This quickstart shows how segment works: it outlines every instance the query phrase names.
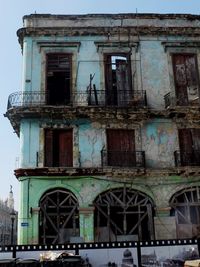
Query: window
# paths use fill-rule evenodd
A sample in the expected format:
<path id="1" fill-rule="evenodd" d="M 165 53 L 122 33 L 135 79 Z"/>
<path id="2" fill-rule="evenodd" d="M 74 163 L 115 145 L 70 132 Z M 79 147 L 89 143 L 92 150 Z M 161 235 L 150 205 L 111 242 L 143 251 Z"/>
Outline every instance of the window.
<path id="1" fill-rule="evenodd" d="M 153 208 L 154 205 L 152 200 L 146 195 L 141 192 L 128 188 L 125 184 L 123 188 L 118 188 L 112 189 L 98 195 L 93 204 L 95 208 L 94 215 L 95 241 L 98 242 L 105 242 L 131 240 L 129 241 L 138 240 L 149 240 L 154 239 Z"/>
<path id="2" fill-rule="evenodd" d="M 71 89 L 71 55 L 69 54 L 47 54 L 46 86 L 47 96 L 47 104 L 50 105 L 66 105 L 70 103 Z"/>
<path id="3" fill-rule="evenodd" d="M 45 132 L 45 166 L 48 167 L 72 167 L 73 165 L 73 152 L 72 131 L 71 129 L 67 130 L 58 130 L 46 129 Z"/>
<path id="4" fill-rule="evenodd" d="M 179 137 L 180 155 L 180 160 L 181 166 L 200 166 L 200 129 L 179 129 L 178 134 L 179 132 Z"/>
<path id="5" fill-rule="evenodd" d="M 132 96 L 131 75 L 131 63 L 130 59 L 128 55 L 118 54 L 106 54 L 104 59 L 105 65 L 105 77 L 106 103 L 107 105 L 122 106 L 126 106 L 130 101 Z"/>
<path id="6" fill-rule="evenodd" d="M 200 205 L 199 200 L 200 190 L 198 186 L 187 188 L 186 188 L 178 192 L 174 195 L 173 196 L 170 201 L 170 205 L 172 208 L 172 212 L 171 210 L 172 215 L 175 215 L 176 220 L 177 234 L 177 238 L 194 238 L 198 236 L 199 238 L 200 230 L 199 226 L 200 224 Z"/>
<path id="7" fill-rule="evenodd" d="M 177 105 L 181 105 L 182 106 L 195 104 L 199 102 L 199 86 L 198 71 L 196 55 L 194 54 L 172 54 L 173 69 L 174 73 L 175 90 L 177 101 Z"/>
<path id="8" fill-rule="evenodd" d="M 39 240 L 40 244 L 62 244 L 68 242 L 70 242 L 70 238 L 74 236 L 79 236 L 79 225 L 78 206 L 78 202 L 76 198 L 73 193 L 67 190 L 60 188 L 54 188 L 56 189 L 51 189 L 44 194 L 39 201 L 40 213 Z"/>
<path id="9" fill-rule="evenodd" d="M 119 129 L 107 129 L 107 148 L 106 150 L 102 149 L 102 166 L 106 166 L 127 167 L 133 167 L 144 168 L 145 166 L 145 155 L 144 151 L 136 151 L 135 148 L 135 130 Z"/>

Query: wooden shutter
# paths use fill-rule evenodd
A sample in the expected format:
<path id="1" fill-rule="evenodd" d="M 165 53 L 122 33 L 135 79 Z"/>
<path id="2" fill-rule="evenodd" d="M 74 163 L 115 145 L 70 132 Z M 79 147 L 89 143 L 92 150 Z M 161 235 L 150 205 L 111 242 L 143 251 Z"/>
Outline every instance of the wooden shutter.
<path id="1" fill-rule="evenodd" d="M 121 129 L 117 130 L 113 129 L 108 129 L 107 132 L 107 144 L 108 150 L 125 151 L 134 151 L 135 149 L 135 134 L 134 130 L 127 130 Z"/>
<path id="2" fill-rule="evenodd" d="M 45 166 L 49 167 L 53 166 L 53 130 L 49 129 L 46 129 L 45 132 Z"/>
<path id="3" fill-rule="evenodd" d="M 107 142 L 108 160 L 108 164 L 111 166 L 134 166 L 135 162 L 135 134 L 134 130 L 118 130 L 110 129 L 108 130 L 107 131 Z"/>
<path id="4" fill-rule="evenodd" d="M 179 129 L 179 139 L 180 151 L 183 152 L 192 152 L 193 143 L 192 141 L 192 137 L 191 130 L 189 129 Z"/>
<path id="5" fill-rule="evenodd" d="M 72 130 L 66 130 L 64 131 L 60 131 L 59 136 L 59 165 L 60 167 L 65 166 L 72 167 L 73 165 L 73 149 L 72 134 Z"/>
<path id="6" fill-rule="evenodd" d="M 128 68 L 127 61 L 125 60 L 121 60 L 117 59 L 116 62 L 116 79 L 117 87 L 118 103 L 119 105 L 123 105 L 127 104 L 127 102 L 129 95 L 130 91 L 128 77 Z"/>
<path id="7" fill-rule="evenodd" d="M 178 104 L 183 105 L 187 105 L 191 100 L 191 102 L 197 100 L 195 99 L 199 97 L 199 85 L 198 78 L 197 63 L 195 55 L 175 54 L 173 56 L 173 63 L 174 75 L 176 94 L 178 100 Z"/>
<path id="8" fill-rule="evenodd" d="M 193 148 L 194 150 L 198 150 L 199 152 L 200 148 L 200 129 L 191 129 L 193 142 Z"/>
<path id="9" fill-rule="evenodd" d="M 106 104 L 109 105 L 113 105 L 115 100 L 115 93 L 113 88 L 114 80 L 114 74 L 112 70 L 112 68 L 111 55 L 105 55 L 104 59 L 105 79 L 105 92 Z"/>
<path id="10" fill-rule="evenodd" d="M 187 166 L 192 164 L 193 160 L 193 143 L 192 138 L 191 129 L 179 129 L 179 139 L 180 153 L 180 157 L 181 165 L 183 166 Z"/>
<path id="11" fill-rule="evenodd" d="M 193 162 L 194 160 L 193 164 L 196 166 L 200 166 L 200 129 L 191 129 L 193 142 Z"/>

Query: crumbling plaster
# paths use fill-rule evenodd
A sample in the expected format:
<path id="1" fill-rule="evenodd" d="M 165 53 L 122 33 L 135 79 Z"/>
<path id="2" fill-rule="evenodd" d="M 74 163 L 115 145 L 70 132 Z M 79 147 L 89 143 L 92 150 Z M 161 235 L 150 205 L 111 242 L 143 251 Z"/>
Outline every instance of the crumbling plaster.
<path id="1" fill-rule="evenodd" d="M 143 150 L 145 151 L 146 165 L 147 168 L 153 168 L 160 169 L 173 167 L 175 166 L 174 153 L 175 150 L 178 150 L 178 138 L 177 133 L 176 124 L 170 120 L 164 119 L 166 120 L 160 119 L 152 119 L 145 123 L 144 124 L 142 130 L 142 138 Z"/>
<path id="2" fill-rule="evenodd" d="M 131 14 L 101 14 L 75 15 L 59 15 L 33 14 L 28 16 L 24 16 L 23 20 L 24 22 L 24 27 L 73 27 L 77 28 L 94 26 L 97 27 L 135 27 L 139 26 L 160 27 L 178 27 L 176 26 L 185 27 L 189 27 L 200 26 L 199 17 L 198 15 L 191 15 L 165 14 L 147 14 L 133 13 Z M 177 17 L 179 18 L 177 21 Z"/>

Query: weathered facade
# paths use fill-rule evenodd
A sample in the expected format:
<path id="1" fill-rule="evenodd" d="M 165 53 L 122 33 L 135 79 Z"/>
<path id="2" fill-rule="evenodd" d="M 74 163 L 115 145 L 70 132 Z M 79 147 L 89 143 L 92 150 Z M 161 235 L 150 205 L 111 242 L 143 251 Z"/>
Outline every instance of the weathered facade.
<path id="1" fill-rule="evenodd" d="M 197 237 L 200 221 L 200 144 L 199 81 L 200 59 L 200 16 L 192 15 L 127 14 L 97 15 L 53 15 L 35 14 L 23 17 L 24 27 L 17 31 L 23 54 L 22 90 L 9 96 L 6 115 L 20 139 L 21 155 L 20 168 L 15 170 L 15 174 L 21 185 L 21 202 L 19 216 L 19 244 L 38 243 L 44 244 L 86 241 L 146 240 Z"/>

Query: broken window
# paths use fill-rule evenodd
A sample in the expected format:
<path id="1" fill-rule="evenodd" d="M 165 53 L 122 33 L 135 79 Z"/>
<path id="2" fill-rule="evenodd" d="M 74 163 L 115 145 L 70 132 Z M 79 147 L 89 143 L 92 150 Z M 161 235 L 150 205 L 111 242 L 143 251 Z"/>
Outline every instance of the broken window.
<path id="1" fill-rule="evenodd" d="M 64 130 L 60 130 L 46 129 L 45 132 L 45 166 L 48 167 L 72 167 L 73 165 L 73 150 L 72 133 L 72 129 Z"/>
<path id="2" fill-rule="evenodd" d="M 198 71 L 196 55 L 190 54 L 173 54 L 172 57 L 174 73 L 175 88 L 177 100 L 177 104 L 180 105 L 190 105 L 194 104 L 199 103 L 199 84 Z"/>
<path id="3" fill-rule="evenodd" d="M 135 191 L 125 186 L 122 188 L 112 189 L 99 195 L 94 202 L 95 210 L 94 217 L 95 237 L 95 241 L 100 242 L 117 241 L 144 240 L 150 240 L 154 239 L 153 212 L 153 203 L 151 199 L 147 196 L 139 191 Z"/>
<path id="4" fill-rule="evenodd" d="M 175 216 L 176 221 L 177 237 L 178 238 L 191 238 L 195 237 L 200 236 L 200 201 L 199 203 L 200 195 L 200 191 L 199 187 L 194 187 L 190 188 L 187 188 L 175 194 L 172 198 L 170 202 L 170 206 L 172 207 L 171 215 Z"/>
<path id="5" fill-rule="evenodd" d="M 50 190 L 45 193 L 40 200 L 39 205 L 40 209 L 39 242 L 41 244 L 51 244 L 64 243 L 69 242 L 71 237 L 79 236 L 79 225 L 78 206 L 78 202 L 75 196 L 70 192 L 66 190 L 57 188 L 57 189 Z"/>
<path id="6" fill-rule="evenodd" d="M 180 151 L 179 160 L 177 158 L 177 154 L 175 151 L 176 161 L 181 161 L 180 162 L 180 165 L 183 166 L 200 166 L 200 129 L 179 129 L 178 131 L 179 137 L 179 141 Z"/>
<path id="7" fill-rule="evenodd" d="M 50 105 L 66 105 L 70 103 L 71 91 L 71 75 L 72 77 L 71 68 L 71 55 L 69 54 L 47 54 L 47 67 L 46 82 L 47 100 L 47 104 Z"/>
<path id="8" fill-rule="evenodd" d="M 114 54 L 110 55 L 105 55 L 105 76 L 106 104 L 108 105 L 121 106 L 125 106 L 130 102 L 132 94 L 131 77 L 131 63 L 130 58 L 128 55 L 118 54 Z"/>

